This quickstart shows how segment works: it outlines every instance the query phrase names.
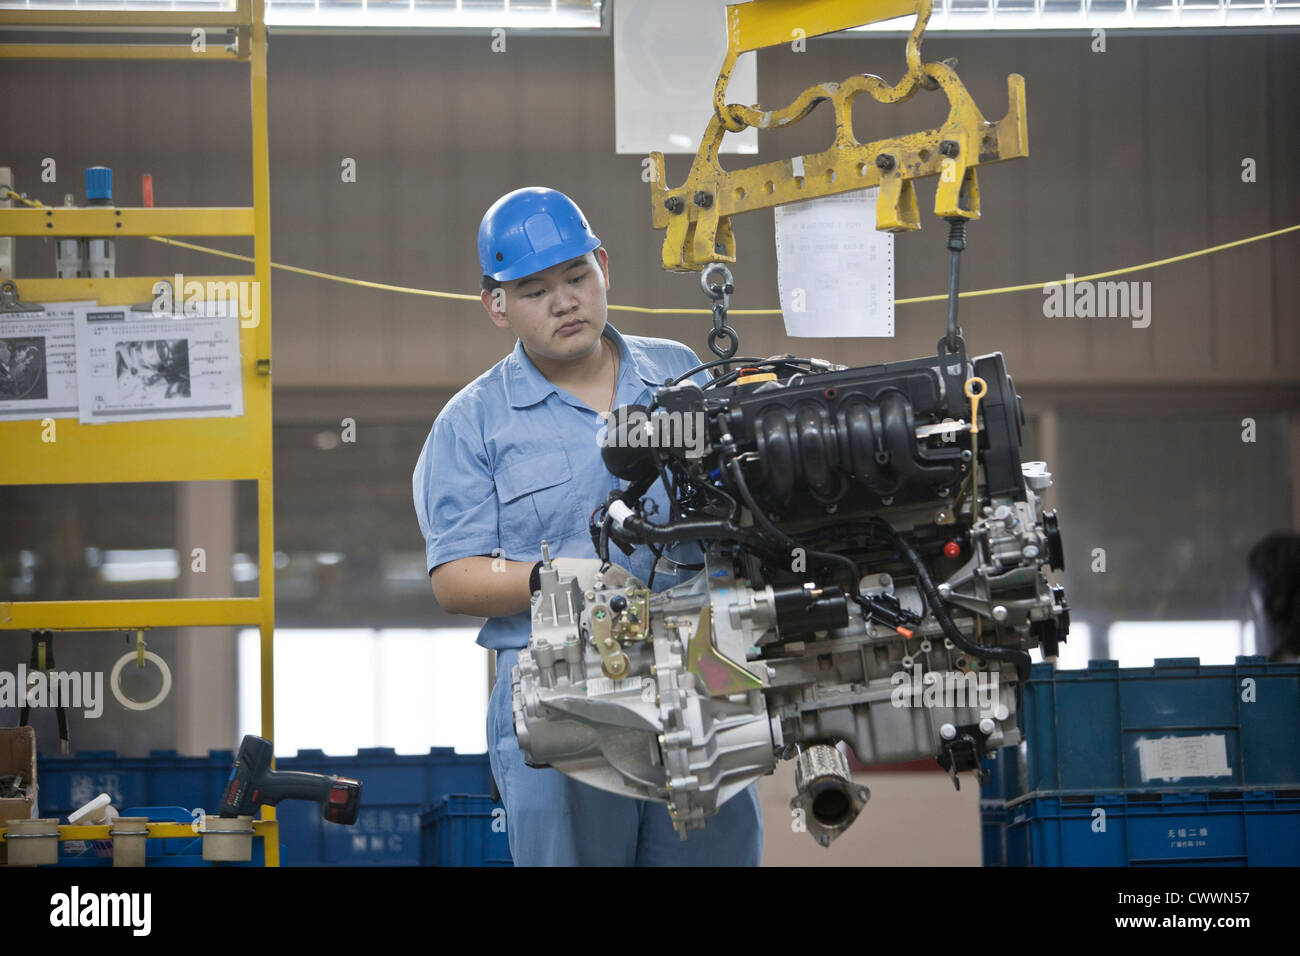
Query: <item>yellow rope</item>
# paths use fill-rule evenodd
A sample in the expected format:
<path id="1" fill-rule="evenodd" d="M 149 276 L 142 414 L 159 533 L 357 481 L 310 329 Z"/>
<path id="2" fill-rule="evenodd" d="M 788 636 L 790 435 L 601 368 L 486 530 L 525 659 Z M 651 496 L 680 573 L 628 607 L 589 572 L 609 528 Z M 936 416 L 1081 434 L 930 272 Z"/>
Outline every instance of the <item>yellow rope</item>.
<path id="1" fill-rule="evenodd" d="M 304 268 L 271 262 L 273 268 L 323 279 L 375 289 L 441 298 L 476 302 L 480 301 L 480 296 L 476 295 L 454 293 L 400 286 L 338 276 Z M 212 249 L 165 237 L 149 236 L 149 239 L 167 244 L 251 263 L 255 260 L 250 257 Z"/>
<path id="2" fill-rule="evenodd" d="M 1276 237 L 1300 230 L 1300 224 L 1195 251 L 1132 266 L 1073 278 L 1075 284 L 1155 268 L 1219 252 L 1235 247 Z M 386 291 L 464 301 L 480 301 L 480 295 L 461 294 L 393 285 L 345 277 L 289 265 L 272 262 L 274 268 L 322 279 Z M 959 299 L 1041 289 L 1048 285 L 1064 283 L 1065 278 L 959 293 Z M 148 236 L 151 240 L 191 250 L 251 263 L 253 258 L 164 237 Z M 694 314 L 711 315 L 711 309 L 655 308 L 610 304 L 609 310 L 646 314 Z M 926 296 L 895 299 L 893 304 L 900 305 L 947 301 L 946 293 Z M 728 309 L 728 315 L 781 315 L 780 309 Z M 6 189 L 8 196 L 32 206 L 41 207 L 41 203 Z"/>
<path id="3" fill-rule="evenodd" d="M 33 200 L 26 197 L 25 194 L 19 194 L 5 186 L 5 196 L 0 198 L 12 198 L 21 202 L 30 207 L 35 207 L 44 208 L 44 204 L 37 200 Z"/>
<path id="4" fill-rule="evenodd" d="M 1238 246 L 1279 236 L 1300 229 L 1300 225 L 1293 226 L 1195 251 L 1133 266 L 1085 276 L 1076 276 L 1071 281 L 1076 283 L 1104 278 L 1158 267 L 1214 253 Z M 960 298 L 982 296 L 1010 292 L 1042 289 L 1049 284 L 1064 283 L 1064 278 L 1050 281 L 959 293 Z M 947 294 L 895 300 L 895 305 L 947 300 Z"/>

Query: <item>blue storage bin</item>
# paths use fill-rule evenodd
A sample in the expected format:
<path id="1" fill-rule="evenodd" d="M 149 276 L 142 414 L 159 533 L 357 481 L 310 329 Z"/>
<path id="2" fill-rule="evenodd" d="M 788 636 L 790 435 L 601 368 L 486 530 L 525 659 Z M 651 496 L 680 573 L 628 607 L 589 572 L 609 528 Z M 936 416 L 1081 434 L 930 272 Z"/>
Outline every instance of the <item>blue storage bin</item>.
<path id="1" fill-rule="evenodd" d="M 1002 801 L 980 801 L 982 853 L 984 867 L 1007 866 L 1006 851 L 1006 829 L 1007 809 Z"/>
<path id="2" fill-rule="evenodd" d="M 419 832 L 421 815 L 427 807 L 427 803 L 373 805 L 368 798 L 368 787 L 363 784 L 361 805 L 355 825 L 340 825 L 323 820 L 320 806 L 300 801 L 286 802 L 279 805 L 276 816 L 280 826 L 282 852 L 281 864 L 287 866 L 419 866 L 421 859 Z"/>
<path id="3" fill-rule="evenodd" d="M 277 758 L 276 769 L 335 774 L 356 779 L 362 782 L 361 806 L 355 825 L 344 826 L 324 821 L 318 806 L 301 802 L 283 802 L 276 811 L 280 826 L 283 866 L 349 865 L 354 866 L 416 866 L 421 864 L 421 814 L 448 793 L 486 793 L 490 788 L 490 770 L 487 754 L 458 754 L 451 748 L 431 748 L 427 754 L 399 755 L 391 748 L 366 748 L 351 756 L 331 757 L 318 750 L 300 750 L 295 757 Z"/>
<path id="4" fill-rule="evenodd" d="M 363 781 L 363 803 L 372 794 L 376 795 L 376 802 L 388 804 L 421 803 L 428 805 L 447 793 L 485 792 L 489 789 L 490 771 L 487 754 L 459 754 L 452 748 L 431 748 L 427 754 L 398 755 L 393 748 L 361 748 L 355 755 L 331 757 L 320 750 L 300 750 L 295 757 L 277 758 L 277 769 L 336 774 Z"/>
<path id="5" fill-rule="evenodd" d="M 1005 802 L 1023 791 L 1023 784 L 1017 782 L 1018 766 L 1016 748 L 1009 747 L 996 750 L 982 758 L 981 763 L 982 767 L 989 771 L 989 781 L 981 785 L 980 800 L 987 802 Z"/>
<path id="6" fill-rule="evenodd" d="M 502 804 L 493 802 L 489 796 L 449 794 L 420 818 L 424 866 L 442 866 L 507 867 L 512 865 Z"/>
<path id="7" fill-rule="evenodd" d="M 981 814 L 985 829 L 985 865 L 998 865 L 997 856 L 1000 851 L 1007 866 L 1300 866 L 1300 791 L 1207 790 L 1190 792 L 1154 793 L 1101 792 L 1089 795 L 1030 797 L 1011 805 L 981 804 Z M 1001 828 L 1001 840 L 989 831 Z"/>
<path id="8" fill-rule="evenodd" d="M 1120 669 L 1115 661 L 1091 661 L 1085 670 L 1056 671 L 1048 664 L 1036 664 L 1023 690 L 1021 715 L 1024 741 L 1016 751 L 1004 750 L 998 759 L 1015 754 L 1015 769 L 1003 766 L 1000 781 L 1008 801 L 1029 794 L 1089 794 L 1101 791 L 1238 790 L 1300 787 L 1300 752 L 1294 732 L 1300 725 L 1300 663 L 1267 663 L 1262 656 L 1238 657 L 1234 665 L 1203 665 L 1195 658 L 1159 659 L 1150 667 Z"/>
<path id="9" fill-rule="evenodd" d="M 332 757 L 319 750 L 301 750 L 296 756 L 277 759 L 276 769 L 337 774 L 362 781 L 362 801 L 356 825 L 345 826 L 324 822 L 319 805 L 289 800 L 277 807 L 283 865 L 419 865 L 421 861 L 420 817 L 431 805 L 448 793 L 487 793 L 491 786 L 487 754 L 462 755 L 449 748 L 432 748 L 427 754 L 399 755 L 391 748 L 369 748 L 349 756 Z M 73 756 L 38 756 L 38 804 L 42 815 L 62 818 L 102 792 L 108 792 L 115 807 L 180 805 L 216 813 L 234 762 L 234 751 L 220 749 L 202 757 L 182 757 L 174 751 L 152 751 L 148 758 L 119 757 L 115 751 L 80 751 Z"/>
<path id="10" fill-rule="evenodd" d="M 150 794 L 149 774 L 141 758 L 121 758 L 112 750 L 98 751 L 79 751 L 70 756 L 37 754 L 37 802 L 40 814 L 45 817 L 63 817 L 103 793 L 109 794 L 115 807 L 149 805 L 155 803 Z"/>
<path id="11" fill-rule="evenodd" d="M 201 807 L 209 813 L 216 813 L 234 765 L 235 755 L 234 750 L 214 750 L 204 757 L 181 757 L 175 751 L 150 751 L 149 763 L 151 800 L 157 805 L 177 805 L 189 808 Z"/>
<path id="12" fill-rule="evenodd" d="M 183 757 L 173 750 L 153 750 L 147 758 L 119 757 L 114 750 L 80 751 L 73 755 L 37 755 L 38 806 L 42 816 L 63 818 L 101 793 L 109 793 L 114 806 L 168 806 L 201 807 L 215 813 L 234 762 L 234 751 L 215 750 L 203 757 Z"/>

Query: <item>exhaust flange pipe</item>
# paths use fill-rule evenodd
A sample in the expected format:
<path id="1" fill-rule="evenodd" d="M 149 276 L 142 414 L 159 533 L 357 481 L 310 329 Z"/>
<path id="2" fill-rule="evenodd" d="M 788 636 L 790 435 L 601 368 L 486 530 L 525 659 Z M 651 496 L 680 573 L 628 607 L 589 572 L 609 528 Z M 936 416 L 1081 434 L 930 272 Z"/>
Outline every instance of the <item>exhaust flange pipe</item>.
<path id="1" fill-rule="evenodd" d="M 833 746 L 819 744 L 802 751 L 797 758 L 795 767 L 796 795 L 791 801 L 791 809 L 799 811 L 807 830 L 820 845 L 827 847 L 852 824 L 870 798 L 869 789 L 853 782 L 846 757 Z"/>

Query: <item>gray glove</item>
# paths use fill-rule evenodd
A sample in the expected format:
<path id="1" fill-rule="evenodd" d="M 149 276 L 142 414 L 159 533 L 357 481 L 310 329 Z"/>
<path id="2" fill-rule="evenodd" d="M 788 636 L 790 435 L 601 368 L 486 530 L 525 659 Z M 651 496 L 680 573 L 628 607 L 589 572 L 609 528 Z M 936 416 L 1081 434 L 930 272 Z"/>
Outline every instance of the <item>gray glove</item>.
<path id="1" fill-rule="evenodd" d="M 552 567 L 562 576 L 572 576 L 576 578 L 580 588 L 584 593 L 594 590 L 596 576 L 603 564 L 599 559 L 573 558 L 560 557 L 552 559 Z M 637 586 L 644 587 L 643 583 L 626 569 L 612 563 L 603 575 L 603 586 L 613 588 Z M 531 591 L 539 590 L 536 585 L 537 575 L 543 563 L 537 562 L 533 569 Z"/>

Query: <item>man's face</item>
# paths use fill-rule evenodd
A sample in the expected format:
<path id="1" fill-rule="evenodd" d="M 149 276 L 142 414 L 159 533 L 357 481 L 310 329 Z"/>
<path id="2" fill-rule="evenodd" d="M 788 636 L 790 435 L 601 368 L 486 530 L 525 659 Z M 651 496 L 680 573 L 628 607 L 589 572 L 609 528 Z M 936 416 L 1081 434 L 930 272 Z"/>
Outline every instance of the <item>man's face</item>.
<path id="1" fill-rule="evenodd" d="M 558 361 L 580 358 L 597 346 L 607 321 L 608 257 L 603 247 L 524 278 L 504 282 L 499 290 L 482 292 L 482 300 L 494 323 L 500 328 L 513 330 L 530 355 Z"/>

